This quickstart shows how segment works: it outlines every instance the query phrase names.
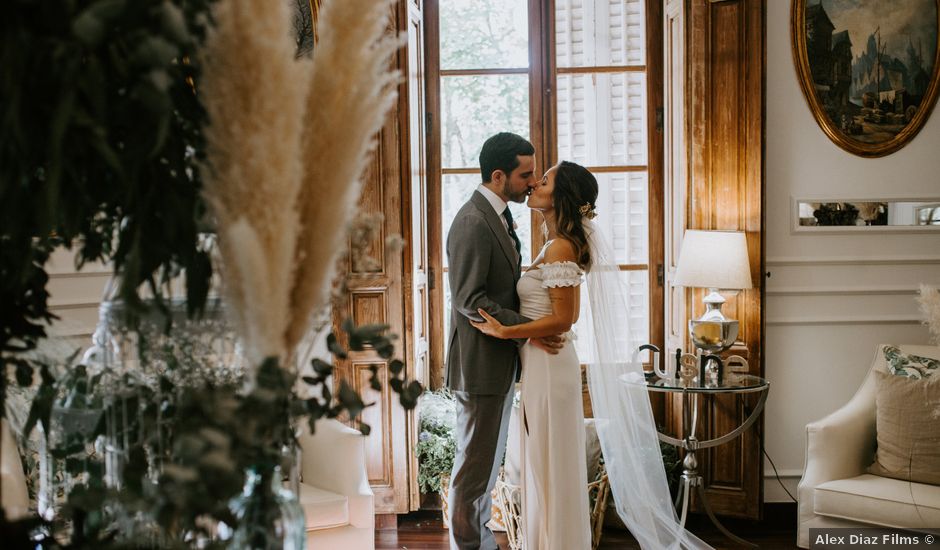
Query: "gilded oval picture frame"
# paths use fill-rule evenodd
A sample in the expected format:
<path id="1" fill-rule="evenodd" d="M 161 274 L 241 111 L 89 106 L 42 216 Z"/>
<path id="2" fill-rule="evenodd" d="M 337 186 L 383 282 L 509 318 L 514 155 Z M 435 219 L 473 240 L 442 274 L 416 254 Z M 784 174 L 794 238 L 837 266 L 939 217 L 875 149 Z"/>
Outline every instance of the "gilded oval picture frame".
<path id="1" fill-rule="evenodd" d="M 940 46 L 937 39 L 940 26 L 940 0 L 792 0 L 791 30 L 794 61 L 800 86 L 816 121 L 833 142 L 848 152 L 865 157 L 879 157 L 895 152 L 911 141 L 925 124 L 936 102 L 940 83 Z"/>

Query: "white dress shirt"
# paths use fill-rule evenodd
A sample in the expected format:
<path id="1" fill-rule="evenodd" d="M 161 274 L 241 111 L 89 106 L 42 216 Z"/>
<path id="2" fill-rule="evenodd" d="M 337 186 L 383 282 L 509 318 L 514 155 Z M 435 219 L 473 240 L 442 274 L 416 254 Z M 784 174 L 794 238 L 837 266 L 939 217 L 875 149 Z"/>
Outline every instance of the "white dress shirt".
<path id="1" fill-rule="evenodd" d="M 508 223 L 503 213 L 508 206 L 506 202 L 494 192 L 481 183 L 477 189 L 489 202 L 500 219 L 505 228 L 509 231 Z"/>

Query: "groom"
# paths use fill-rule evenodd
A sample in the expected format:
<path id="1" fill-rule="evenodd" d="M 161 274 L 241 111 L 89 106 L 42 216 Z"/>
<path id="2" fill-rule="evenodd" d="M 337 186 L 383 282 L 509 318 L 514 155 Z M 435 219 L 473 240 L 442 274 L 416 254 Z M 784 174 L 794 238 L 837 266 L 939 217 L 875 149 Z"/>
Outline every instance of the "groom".
<path id="1" fill-rule="evenodd" d="M 469 320 L 481 321 L 477 309 L 482 308 L 506 326 L 530 321 L 518 314 L 519 300 L 516 291 L 521 265 L 521 246 L 507 202 L 522 203 L 536 185 L 534 147 L 529 141 L 513 133 L 501 133 L 491 137 L 484 143 L 480 155 L 482 183 L 455 216 L 447 238 L 450 289 L 452 294 L 451 329 L 445 382 L 457 401 L 456 454 L 451 479 L 449 506 L 451 520 L 450 545 L 452 550 L 499 550 L 493 534 L 486 525 L 491 516 L 491 491 L 494 486 L 505 447 L 515 383 L 519 375 L 519 347 L 526 341 L 500 340 L 484 335 L 469 324 Z M 533 341 L 536 345 L 554 354 L 563 344 L 560 336 Z"/>

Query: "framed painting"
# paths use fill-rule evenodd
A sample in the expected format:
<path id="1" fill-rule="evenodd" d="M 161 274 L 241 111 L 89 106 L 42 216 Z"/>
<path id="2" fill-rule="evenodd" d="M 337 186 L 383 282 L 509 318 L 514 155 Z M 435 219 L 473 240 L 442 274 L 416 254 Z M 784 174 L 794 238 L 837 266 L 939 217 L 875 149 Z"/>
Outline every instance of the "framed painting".
<path id="1" fill-rule="evenodd" d="M 833 142 L 847 151 L 864 157 L 878 157 L 897 151 L 915 137 L 927 120 L 936 101 L 940 82 L 940 48 L 937 43 L 940 26 L 940 0 L 793 0 L 791 18 L 793 55 L 799 82 L 816 121 Z"/>

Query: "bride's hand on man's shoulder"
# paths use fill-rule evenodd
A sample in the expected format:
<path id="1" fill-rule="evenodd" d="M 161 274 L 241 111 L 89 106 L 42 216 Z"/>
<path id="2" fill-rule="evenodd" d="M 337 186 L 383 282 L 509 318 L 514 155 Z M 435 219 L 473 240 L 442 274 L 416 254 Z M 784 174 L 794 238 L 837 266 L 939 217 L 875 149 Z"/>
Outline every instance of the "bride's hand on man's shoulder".
<path id="1" fill-rule="evenodd" d="M 485 321 L 479 322 L 469 320 L 470 324 L 485 334 L 491 336 L 498 338 L 505 338 L 502 334 L 504 327 L 500 322 L 489 314 L 484 310 L 481 307 L 478 312 Z"/>

